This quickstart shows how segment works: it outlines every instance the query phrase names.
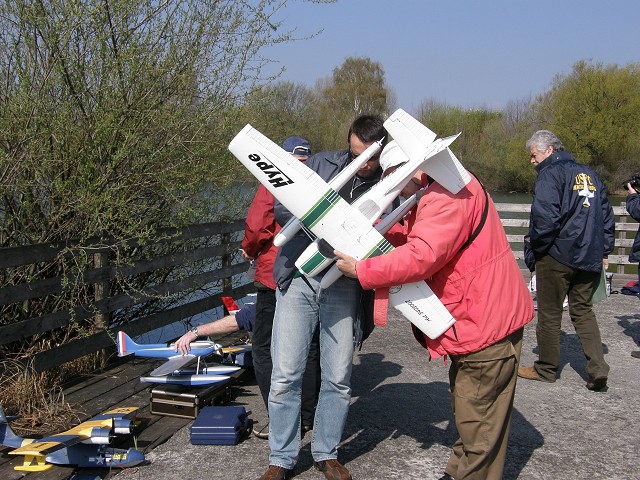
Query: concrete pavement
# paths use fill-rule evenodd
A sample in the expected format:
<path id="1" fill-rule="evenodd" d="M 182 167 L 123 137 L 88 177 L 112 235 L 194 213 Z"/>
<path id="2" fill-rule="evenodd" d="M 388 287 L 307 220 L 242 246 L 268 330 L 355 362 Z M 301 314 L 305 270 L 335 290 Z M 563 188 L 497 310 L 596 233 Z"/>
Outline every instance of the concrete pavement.
<path id="1" fill-rule="evenodd" d="M 561 340 L 562 362 L 560 378 L 553 384 L 519 379 L 504 479 L 551 480 L 640 479 L 640 432 L 638 427 L 640 407 L 640 359 L 630 357 L 630 351 L 640 349 L 640 298 L 615 294 L 595 306 L 600 325 L 607 361 L 611 367 L 608 390 L 604 392 L 591 392 L 586 389 L 585 359 L 569 318 L 565 313 Z M 357 480 L 403 479 L 430 480 L 441 476 L 457 435 L 450 405 L 448 386 L 448 368 L 441 359 L 429 362 L 426 353 L 413 338 L 406 320 L 390 311 L 389 325 L 384 328 L 377 328 L 354 358 L 352 404 L 339 457 Z M 184 427 L 165 443 L 148 454 L 150 464 L 123 471 L 116 477 L 120 480 L 177 480 L 258 479 L 268 465 L 268 442 L 251 436 L 235 446 L 194 446 L 189 443 L 189 427 Z M 266 413 L 254 381 L 240 385 L 234 405 L 244 405 L 258 425 L 266 421 Z M 304 437 L 295 480 L 324 479 L 312 466 L 309 433 Z M 535 319 L 525 330 L 521 364 L 530 366 L 536 358 Z M 614 277 L 614 290 L 619 289 L 624 279 Z"/>

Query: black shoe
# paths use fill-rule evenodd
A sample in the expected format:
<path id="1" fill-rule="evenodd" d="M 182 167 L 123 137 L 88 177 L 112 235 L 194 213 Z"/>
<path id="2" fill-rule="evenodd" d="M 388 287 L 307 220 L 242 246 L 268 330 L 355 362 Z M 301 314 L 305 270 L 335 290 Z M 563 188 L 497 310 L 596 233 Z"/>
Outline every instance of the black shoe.
<path id="1" fill-rule="evenodd" d="M 586 384 L 586 388 L 592 391 L 600 391 L 607 387 L 607 377 L 600 377 L 590 381 Z"/>
<path id="2" fill-rule="evenodd" d="M 640 358 L 640 351 L 632 351 L 631 354 L 632 357 L 636 358 Z"/>
<path id="3" fill-rule="evenodd" d="M 446 473 L 443 476 L 438 479 L 439 480 L 456 480 L 452 476 Z"/>
<path id="4" fill-rule="evenodd" d="M 348 471 L 338 460 L 334 459 L 324 460 L 325 461 L 314 462 L 314 466 L 320 471 L 324 474 L 325 478 L 329 480 L 352 480 L 352 477 Z"/>
<path id="5" fill-rule="evenodd" d="M 290 478 L 291 470 L 286 469 L 280 466 L 270 465 L 268 469 L 258 480 L 286 480 Z"/>

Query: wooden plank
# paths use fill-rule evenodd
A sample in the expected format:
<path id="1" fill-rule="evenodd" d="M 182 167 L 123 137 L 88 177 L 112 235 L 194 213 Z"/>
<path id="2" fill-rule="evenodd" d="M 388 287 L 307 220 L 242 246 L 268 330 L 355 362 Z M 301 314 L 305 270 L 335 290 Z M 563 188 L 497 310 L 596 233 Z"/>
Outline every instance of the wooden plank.
<path id="1" fill-rule="evenodd" d="M 75 241 L 60 242 L 13 247 L 0 248 L 0 268 L 15 267 L 35 263 L 51 261 L 57 258 L 60 252 L 66 248 L 84 248 Z M 156 243 L 163 243 L 236 232 L 244 230 L 245 226 L 244 218 L 229 222 L 214 222 L 189 226 L 181 228 L 170 228 L 160 229 L 156 235 Z M 105 245 L 105 242 L 99 239 L 89 239 L 86 246 L 91 246 L 93 253 L 103 249 L 97 248 L 93 244 Z M 125 243 L 128 247 L 132 248 L 140 244 L 135 239 Z M 115 243 L 114 238 L 110 242 Z"/>
<path id="2" fill-rule="evenodd" d="M 161 296 L 166 296 L 189 289 L 196 289 L 213 282 L 244 273 L 248 267 L 248 262 L 244 262 L 222 269 L 215 270 L 173 282 L 167 282 L 163 284 L 150 287 L 141 292 L 137 292 L 136 299 L 126 293 L 88 304 L 81 305 L 69 310 L 58 311 L 41 317 L 35 317 L 6 325 L 0 326 L 0 345 L 66 326 L 73 322 L 78 322 L 92 317 L 98 312 L 107 313 L 122 309 Z"/>
<path id="3" fill-rule="evenodd" d="M 134 265 L 120 266 L 111 266 L 87 270 L 78 276 L 73 275 L 52 277 L 15 285 L 11 285 L 0 288 L 0 305 L 4 305 L 21 302 L 27 300 L 60 293 L 65 289 L 65 285 L 92 284 L 149 272 L 164 268 L 174 267 L 185 263 L 217 258 L 238 248 L 241 242 L 237 241 L 228 244 L 202 248 L 155 257 L 150 260 L 136 261 Z"/>
<path id="4" fill-rule="evenodd" d="M 203 299 L 153 314 L 118 328 L 134 336 L 171 324 L 181 319 L 221 306 L 221 296 L 226 295 L 244 296 L 256 290 L 252 284 L 246 284 L 229 292 L 219 293 Z M 37 371 L 44 371 L 59 366 L 64 363 L 113 345 L 113 339 L 114 332 L 110 333 L 103 331 L 88 337 L 74 340 L 63 345 L 36 354 L 29 359 Z"/>

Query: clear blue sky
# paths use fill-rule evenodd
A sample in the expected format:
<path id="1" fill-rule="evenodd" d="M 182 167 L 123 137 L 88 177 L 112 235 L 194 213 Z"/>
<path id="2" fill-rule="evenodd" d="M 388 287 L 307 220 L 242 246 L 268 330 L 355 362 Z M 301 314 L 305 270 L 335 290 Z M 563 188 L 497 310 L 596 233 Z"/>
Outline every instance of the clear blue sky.
<path id="1" fill-rule="evenodd" d="M 640 0 L 342 0 L 329 4 L 314 4 L 298 0 L 292 1 L 275 16 L 289 27 L 297 26 L 297 34 L 302 35 L 324 29 L 316 38 L 270 48 L 265 54 L 287 70 L 281 79 L 313 86 L 318 79 L 325 78 L 349 56 L 368 57 L 384 66 L 386 82 L 397 95 L 397 106 L 414 113 L 423 100 L 431 98 L 452 105 L 468 108 L 484 106 L 499 109 L 511 100 L 518 100 L 543 93 L 549 88 L 555 75 L 570 73 L 574 64 L 580 59 L 623 66 L 632 63 L 640 63 Z"/>

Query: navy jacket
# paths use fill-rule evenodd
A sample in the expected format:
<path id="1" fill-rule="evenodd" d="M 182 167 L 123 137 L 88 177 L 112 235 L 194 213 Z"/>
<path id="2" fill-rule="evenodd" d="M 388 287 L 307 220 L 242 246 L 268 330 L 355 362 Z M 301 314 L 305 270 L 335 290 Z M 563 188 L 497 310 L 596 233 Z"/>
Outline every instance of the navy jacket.
<path id="1" fill-rule="evenodd" d="M 297 271 L 294 263 L 300 255 L 311 242 L 308 235 L 301 229 L 296 235 L 278 250 L 273 270 L 274 279 L 281 290 L 287 290 Z M 348 149 L 334 152 L 323 152 L 313 155 L 304 163 L 324 180 L 328 182 L 352 161 Z M 355 177 L 353 182 L 349 181 L 339 193 L 350 203 L 380 180 L 382 173 L 381 168 L 364 182 Z M 274 215 L 277 222 L 282 226 L 292 217 L 291 213 L 276 199 L 274 207 Z"/>
<path id="2" fill-rule="evenodd" d="M 602 260 L 614 249 L 615 219 L 604 184 L 594 171 L 587 166 L 579 163 L 567 152 L 556 151 L 535 167 L 538 173 L 534 187 L 528 238 L 529 245 L 525 244 L 525 257 L 528 267 L 533 270 L 530 259 L 541 255 L 548 254 L 560 263 L 575 269 L 598 272 L 602 270 Z"/>
<path id="3" fill-rule="evenodd" d="M 633 194 L 629 194 L 626 199 L 626 209 L 630 216 L 636 221 L 640 222 L 640 194 L 637 193 Z M 629 257 L 629 262 L 640 262 L 640 227 L 636 234 L 632 248 Z"/>

